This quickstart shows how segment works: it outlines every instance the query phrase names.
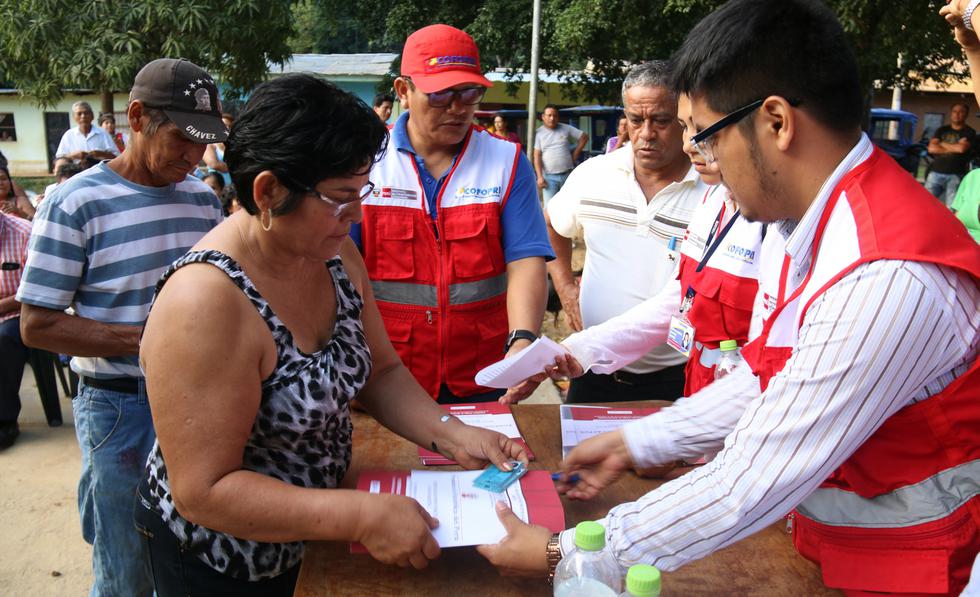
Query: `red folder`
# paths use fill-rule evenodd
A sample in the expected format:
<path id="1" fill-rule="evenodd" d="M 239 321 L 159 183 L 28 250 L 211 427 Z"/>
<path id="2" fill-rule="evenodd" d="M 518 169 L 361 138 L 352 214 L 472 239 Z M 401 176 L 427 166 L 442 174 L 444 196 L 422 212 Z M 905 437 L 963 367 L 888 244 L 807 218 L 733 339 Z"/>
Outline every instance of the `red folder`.
<path id="1" fill-rule="evenodd" d="M 476 415 L 494 415 L 507 414 L 512 416 L 509 405 L 502 404 L 495 402 L 484 403 L 441 405 L 447 413 L 455 416 L 465 423 L 469 423 L 466 417 Z M 458 463 L 436 452 L 428 450 L 420 446 L 418 450 L 421 464 L 428 466 L 454 465 Z M 512 438 L 523 446 L 530 461 L 536 457 L 524 440 L 520 436 Z"/>
<path id="2" fill-rule="evenodd" d="M 661 407 L 647 407 L 639 408 L 617 407 L 606 407 L 565 405 L 570 410 L 572 420 L 623 420 L 624 422 L 643 418 L 659 411 Z"/>
<path id="3" fill-rule="evenodd" d="M 535 470 L 528 472 L 518 481 L 527 504 L 529 524 L 543 526 L 555 533 L 565 529 L 565 518 L 562 504 L 549 471 Z M 356 489 L 373 493 L 387 493 L 404 495 L 407 481 L 412 471 L 399 471 L 365 470 L 360 473 Z M 366 549 L 359 543 L 351 542 L 351 553 L 367 553 Z"/>

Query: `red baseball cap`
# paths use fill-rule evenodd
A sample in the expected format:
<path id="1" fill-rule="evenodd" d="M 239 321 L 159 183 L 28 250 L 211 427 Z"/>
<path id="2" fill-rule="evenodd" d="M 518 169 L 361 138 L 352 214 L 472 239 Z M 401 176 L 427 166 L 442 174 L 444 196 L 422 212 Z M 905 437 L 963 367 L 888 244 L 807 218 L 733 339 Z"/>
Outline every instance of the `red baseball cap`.
<path id="1" fill-rule="evenodd" d="M 438 24 L 425 27 L 412 33 L 407 39 L 403 50 L 400 75 L 409 77 L 418 89 L 424 93 L 435 93 L 463 83 L 472 83 L 490 88 L 493 84 L 481 72 L 478 49 L 471 36 L 459 29 L 443 24 Z"/>

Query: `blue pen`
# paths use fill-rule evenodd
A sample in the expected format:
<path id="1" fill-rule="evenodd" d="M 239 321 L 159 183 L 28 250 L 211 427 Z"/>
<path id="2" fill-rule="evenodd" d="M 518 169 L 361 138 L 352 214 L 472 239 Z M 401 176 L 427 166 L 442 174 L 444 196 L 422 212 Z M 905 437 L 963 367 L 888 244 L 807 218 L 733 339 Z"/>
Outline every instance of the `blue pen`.
<path id="1" fill-rule="evenodd" d="M 573 485 L 577 484 L 580 480 L 580 478 L 577 474 L 573 474 L 568 476 L 566 483 Z M 551 477 L 553 481 L 560 481 L 561 473 L 551 473 Z"/>

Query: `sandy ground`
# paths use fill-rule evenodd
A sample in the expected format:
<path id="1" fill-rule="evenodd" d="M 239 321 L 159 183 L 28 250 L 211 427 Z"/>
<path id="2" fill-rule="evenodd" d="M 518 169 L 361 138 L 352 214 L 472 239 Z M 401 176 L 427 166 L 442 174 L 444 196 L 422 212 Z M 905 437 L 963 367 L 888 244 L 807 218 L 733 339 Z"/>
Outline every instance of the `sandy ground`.
<path id="1" fill-rule="evenodd" d="M 0 452 L 0 597 L 86 596 L 92 581 L 91 564 L 91 547 L 82 539 L 77 508 L 76 485 L 80 468 L 80 453 L 74 433 L 70 398 L 62 399 L 64 426 L 53 428 L 47 426 L 30 367 L 25 370 L 21 393 L 23 408 L 20 417 L 21 436 L 13 447 Z M 553 383 L 545 382 L 527 403 L 557 403 L 559 395 Z"/>
<path id="2" fill-rule="evenodd" d="M 80 456 L 71 415 L 71 403 L 68 398 L 62 399 L 63 426 L 52 428 L 47 426 L 30 367 L 25 370 L 21 393 L 23 408 L 19 419 L 21 434 L 16 444 L 0 453 L 0 571 L 0 595 L 15 597 L 86 595 L 91 583 L 91 548 L 81 537 L 76 498 L 76 486 L 80 465 Z"/>

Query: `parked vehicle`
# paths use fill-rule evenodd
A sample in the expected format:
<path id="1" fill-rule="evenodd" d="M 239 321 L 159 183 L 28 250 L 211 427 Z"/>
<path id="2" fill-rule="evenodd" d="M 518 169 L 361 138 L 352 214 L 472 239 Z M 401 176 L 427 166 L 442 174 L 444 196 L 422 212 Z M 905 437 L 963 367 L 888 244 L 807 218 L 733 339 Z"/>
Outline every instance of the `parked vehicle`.
<path id="1" fill-rule="evenodd" d="M 892 157 L 905 169 L 915 176 L 918 174 L 920 160 L 927 155 L 927 139 L 914 140 L 918 117 L 914 114 L 906 111 L 876 108 L 872 108 L 867 133 L 873 142 Z"/>

